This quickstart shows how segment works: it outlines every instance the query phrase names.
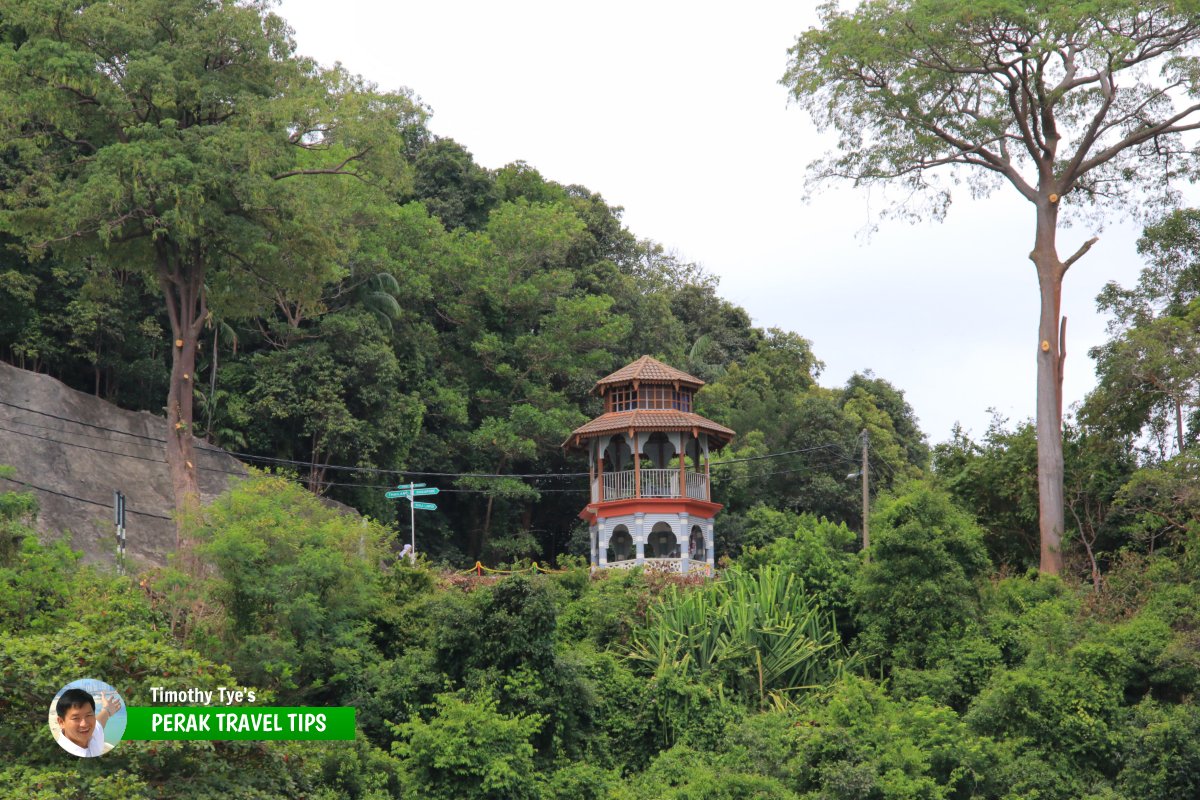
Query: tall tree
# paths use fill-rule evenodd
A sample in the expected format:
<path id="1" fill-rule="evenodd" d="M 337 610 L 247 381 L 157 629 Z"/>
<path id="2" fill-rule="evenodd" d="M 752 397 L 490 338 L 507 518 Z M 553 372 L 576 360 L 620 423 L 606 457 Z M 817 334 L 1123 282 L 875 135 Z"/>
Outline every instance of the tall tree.
<path id="1" fill-rule="evenodd" d="M 799 36 L 783 81 L 820 127 L 837 130 L 839 153 L 812 164 L 812 180 L 851 179 L 858 185 L 897 182 L 928 203 L 898 206 L 899 216 L 942 218 L 949 204 L 951 182 L 965 171 L 977 196 L 1007 182 L 1034 207 L 1035 225 L 1031 258 L 1039 281 L 1040 306 L 1036 355 L 1040 560 L 1041 571 L 1055 574 L 1063 568 L 1060 544 L 1064 526 L 1062 431 L 1062 373 L 1065 354 L 1065 318 L 1060 317 L 1062 282 L 1067 271 L 1096 241 L 1093 237 L 1064 260 L 1058 251 L 1059 213 L 1145 205 L 1147 200 L 1171 198 L 1171 181 L 1195 167 L 1195 155 L 1183 146 L 1180 134 L 1200 127 L 1200 101 L 1195 46 L 1200 37 L 1200 6 L 1187 0 L 1143 4 L 1122 0 L 1071 0 L 1030 3 L 1000 0 L 950 4 L 941 0 L 880 0 L 843 13 L 831 2 L 820 9 L 820 26 Z"/>
<path id="2" fill-rule="evenodd" d="M 1185 423 L 1190 420 L 1190 440 L 1195 440 L 1197 421 L 1194 415 L 1200 407 L 1200 258 L 1196 257 L 1200 242 L 1200 209 L 1181 209 L 1146 228 L 1137 249 L 1149 261 L 1131 289 L 1110 281 L 1096 299 L 1098 308 L 1114 315 L 1108 326 L 1112 339 L 1089 352 L 1097 362 L 1098 386 L 1085 400 L 1083 420 L 1117 435 L 1148 433 L 1158 446 L 1160 457 L 1166 458 L 1172 431 L 1177 453 L 1183 451 L 1189 440 Z"/>
<path id="3" fill-rule="evenodd" d="M 333 176 L 397 178 L 404 134 L 421 126 L 422 113 L 407 94 L 379 94 L 339 69 L 324 71 L 295 55 L 288 27 L 262 3 L 231 0 L 133 0 L 123 3 L 52 0 L 0 0 L 4 45 L 0 49 L 0 127 L 6 147 L 2 225 L 36 249 L 54 248 L 67 257 L 96 256 L 139 272 L 161 291 L 170 325 L 171 373 L 167 403 L 167 457 L 181 526 L 199 498 L 192 437 L 194 376 L 200 333 L 212 310 L 227 320 L 283 298 L 317 297 L 322 283 L 338 276 L 346 226 Z"/>

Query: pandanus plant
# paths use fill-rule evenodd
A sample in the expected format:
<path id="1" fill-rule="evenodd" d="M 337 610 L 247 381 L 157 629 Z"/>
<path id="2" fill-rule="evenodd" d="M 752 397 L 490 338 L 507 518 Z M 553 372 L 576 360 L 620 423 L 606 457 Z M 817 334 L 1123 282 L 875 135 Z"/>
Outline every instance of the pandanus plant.
<path id="1" fill-rule="evenodd" d="M 628 656 L 651 671 L 658 678 L 687 676 L 699 682 L 713 682 L 722 694 L 730 692 L 742 700 L 762 707 L 791 705 L 799 693 L 825 688 L 856 660 L 843 647 L 832 613 L 822 610 L 805 590 L 801 581 L 777 567 L 767 566 L 757 571 L 729 570 L 721 579 L 694 591 L 671 589 L 649 611 L 646 625 L 634 633 Z"/>

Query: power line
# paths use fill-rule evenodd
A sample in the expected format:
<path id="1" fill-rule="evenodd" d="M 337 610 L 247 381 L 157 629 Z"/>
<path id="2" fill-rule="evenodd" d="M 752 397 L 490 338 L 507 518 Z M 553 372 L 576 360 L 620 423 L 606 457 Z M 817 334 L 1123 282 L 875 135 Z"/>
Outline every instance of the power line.
<path id="1" fill-rule="evenodd" d="M 26 432 L 14 430 L 0 426 L 0 430 L 11 433 L 67 446 L 115 456 L 166 464 L 165 460 L 107 450 Z M 301 482 L 325 486 L 334 486 L 388 490 L 396 487 L 390 485 L 376 485 L 319 480 L 313 481 L 298 477 Z M 549 489 L 534 487 L 529 487 L 540 493 L 579 493 L 589 491 L 585 488 L 575 489 Z M 241 477 L 245 477 L 245 473 L 217 468 L 200 466 L 199 470 Z M 442 492 L 467 493 L 487 493 L 485 489 L 443 488 Z M 81 435 L 59 430 L 58 432 L 70 435 Z M 308 466 L 309 462 L 293 462 Z M 18 421 L 8 420 L 23 424 Z"/>
<path id="2" fill-rule="evenodd" d="M 355 488 L 389 490 L 396 489 L 393 485 L 364 484 L 318 480 L 311 482 L 322 486 L 335 486 Z M 585 493 L 590 490 L 585 487 L 573 489 L 550 489 L 535 487 L 527 487 L 540 494 L 551 493 Z M 439 489 L 440 493 L 482 494 L 487 493 L 489 489 L 470 489 L 452 487 Z M 308 479 L 298 478 L 301 483 L 309 483 Z"/>
<path id="3" fill-rule="evenodd" d="M 567 479 L 589 477 L 589 472 L 535 473 L 517 473 L 447 472 L 391 469 L 335 464 L 314 464 L 310 461 L 265 456 L 199 445 L 195 449 L 204 452 L 224 454 L 241 460 L 259 463 L 324 469 L 355 473 L 383 475 L 453 478 L 500 479 L 507 478 L 536 480 Z M 840 444 L 832 442 L 810 447 L 711 462 L 711 469 L 718 469 L 727 465 L 779 458 L 825 450 L 829 451 L 851 463 L 858 463 L 846 455 Z M 78 420 L 3 401 L 2 405 L 82 426 L 159 443 L 165 443 L 166 439 L 134 433 Z M 161 460 L 103 450 L 47 438 L 58 443 L 136 459 L 165 462 Z M 23 422 L 9 418 L 11 422 L 66 434 L 98 438 Z M 232 471 L 200 467 L 200 469 L 238 475 Z M 362 486 L 366 485 L 328 482 L 328 485 Z M 8 431 L 29 436 L 34 435 L 18 431 Z M 781 474 L 797 470 L 784 470 L 773 474 Z M 463 490 L 463 492 L 487 490 Z M 553 491 L 546 488 L 538 491 Z"/>
<path id="4" fill-rule="evenodd" d="M 0 431 L 6 432 L 85 450 L 132 459 L 147 461 L 154 463 L 167 463 L 164 458 L 153 458 L 103 449 L 22 431 L 14 430 L 0 426 Z M 225 470 L 218 468 L 201 466 L 196 469 L 231 475 L 244 476 L 243 472 Z M 58 431 L 70 435 L 75 435 L 65 431 Z"/>
<path id="5" fill-rule="evenodd" d="M 404 476 L 466 478 L 514 478 L 547 479 L 588 477 L 589 473 L 585 472 L 561 473 L 458 473 L 389 469 L 331 464 L 316 464 L 315 466 L 324 469 Z M 253 455 L 228 450 L 229 455 L 242 459 L 279 464 L 312 467 L 312 462 Z"/>
<path id="6" fill-rule="evenodd" d="M 766 459 L 770 459 L 811 452 L 824 449 L 833 450 L 841 446 L 834 443 L 828 443 L 826 444 L 793 450 L 734 459 L 729 459 L 713 462 L 710 467 L 715 468 L 731 464 L 748 462 Z"/>
<path id="7" fill-rule="evenodd" d="M 61 428 L 44 425 L 28 422 L 11 417 L 0 417 L 1 420 L 28 427 L 90 439 L 95 439 L 103 441 L 114 441 L 112 437 L 108 436 L 65 430 Z M 160 449 L 159 443 L 151 444 L 142 444 L 138 442 L 120 442 L 125 446 L 144 447 Z"/>
<path id="8" fill-rule="evenodd" d="M 43 492 L 67 498 L 81 502 L 102 507 L 109 509 L 113 507 L 111 503 L 105 502 L 100 502 L 83 498 L 63 492 L 39 486 L 23 481 L 11 478 L 0 478 L 7 481 Z M 125 508 L 128 513 L 169 521 L 171 521 L 171 517 L 161 515 L 150 512 L 139 511 L 131 508 Z"/>
<path id="9" fill-rule="evenodd" d="M 146 435 L 113 428 L 55 414 L 0 400 L 0 405 L 85 427 L 163 444 L 167 442 L 166 438 Z M 197 450 L 204 452 L 228 454 L 224 449 L 205 445 L 202 443 L 196 446 Z M 87 436 L 87 434 L 77 434 L 60 430 L 60 432 L 76 435 Z M 19 424 L 33 425 L 33 423 L 21 423 Z"/>

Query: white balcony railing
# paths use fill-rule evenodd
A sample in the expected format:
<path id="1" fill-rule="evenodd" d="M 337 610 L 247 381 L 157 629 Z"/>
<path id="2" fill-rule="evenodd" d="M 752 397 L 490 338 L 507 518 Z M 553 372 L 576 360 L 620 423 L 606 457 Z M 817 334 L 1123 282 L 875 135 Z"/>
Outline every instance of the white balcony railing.
<path id="1" fill-rule="evenodd" d="M 679 493 L 679 469 L 642 469 L 641 474 L 641 497 L 662 498 L 675 498 L 685 496 L 693 499 L 710 500 L 707 482 L 707 477 L 704 473 L 686 472 L 685 477 L 686 496 Z M 599 481 L 592 482 L 592 502 L 618 500 L 636 497 L 635 470 L 626 470 L 603 474 L 603 499 L 598 495 Z"/>

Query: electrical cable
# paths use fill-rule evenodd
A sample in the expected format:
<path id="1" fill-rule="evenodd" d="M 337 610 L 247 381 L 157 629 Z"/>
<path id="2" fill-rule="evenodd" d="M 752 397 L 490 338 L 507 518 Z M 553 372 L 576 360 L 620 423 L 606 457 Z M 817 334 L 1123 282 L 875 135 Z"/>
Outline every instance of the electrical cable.
<path id="1" fill-rule="evenodd" d="M 477 472 L 463 473 L 390 469 L 334 464 L 317 464 L 322 469 L 381 475 L 452 478 L 553 480 L 589 477 L 589 472 L 541 473 L 485 473 Z M 850 463 L 858 463 L 856 459 L 849 457 L 839 443 L 832 442 L 819 445 L 791 450 L 712 462 L 711 468 L 716 469 L 733 464 L 780 458 L 823 450 L 828 450 Z M 0 405 L 99 430 L 165 444 L 166 439 L 134 433 L 78 420 L 0 400 Z M 242 460 L 256 463 L 295 466 L 311 468 L 313 462 L 257 455 L 197 444 L 197 451 L 227 455 Z M 151 461 L 166 461 L 110 451 L 47 438 L 47 440 L 104 453 Z M 66 434 L 100 438 L 18 421 L 10 418 L 6 421 Z M 237 475 L 241 473 L 213 468 L 200 467 L 199 469 Z M 364 484 L 330 483 L 328 485 L 359 486 Z M 459 489 L 464 492 L 485 492 L 486 490 Z M 19 435 L 33 436 L 33 434 L 8 430 Z M 798 470 L 784 470 L 773 474 L 781 474 Z M 586 490 L 563 490 L 573 492 Z M 546 488 L 538 491 L 553 491 Z"/>
<path id="2" fill-rule="evenodd" d="M 168 441 L 164 438 L 135 433 L 79 420 L 0 400 L 0 405 L 9 407 L 70 423 L 109 432 L 164 444 Z M 200 444 L 196 449 L 201 451 L 228 454 L 224 449 Z"/>
<path id="3" fill-rule="evenodd" d="M 85 450 L 132 459 L 167 464 L 166 458 L 153 458 L 103 449 L 57 439 L 27 432 L 14 430 L 0 426 L 0 431 L 6 432 Z M 243 477 L 245 473 L 211 467 L 200 466 L 197 470 L 215 472 Z M 68 436 L 72 434 L 65 432 Z"/>
<path id="4" fill-rule="evenodd" d="M 113 507 L 111 503 L 95 501 L 33 484 L 12 478 L 0 477 L 0 479 L 39 491 L 110 509 Z M 149 512 L 140 511 L 126 507 L 126 512 L 142 516 L 171 521 L 171 517 Z"/>
<path id="5" fill-rule="evenodd" d="M 730 459 L 712 462 L 711 467 L 715 468 L 726 465 L 782 457 L 825 449 L 833 449 L 840 446 L 835 443 L 828 443 L 826 444 L 793 450 L 734 459 Z"/>

